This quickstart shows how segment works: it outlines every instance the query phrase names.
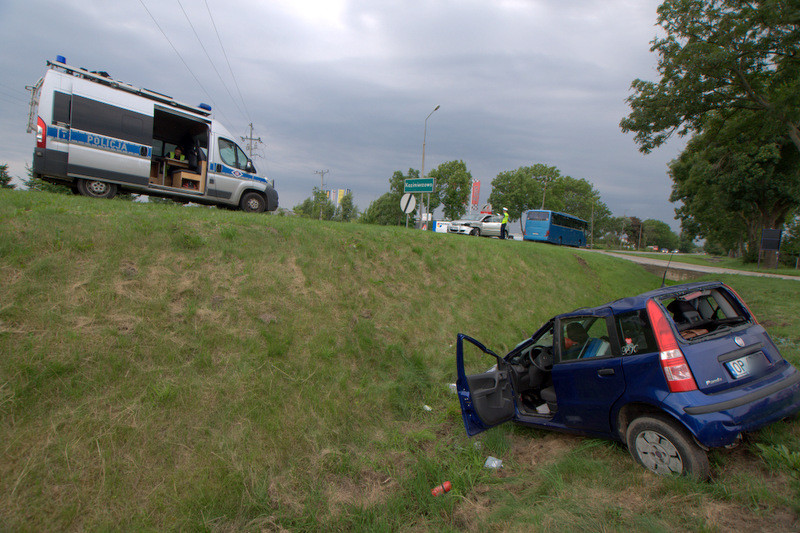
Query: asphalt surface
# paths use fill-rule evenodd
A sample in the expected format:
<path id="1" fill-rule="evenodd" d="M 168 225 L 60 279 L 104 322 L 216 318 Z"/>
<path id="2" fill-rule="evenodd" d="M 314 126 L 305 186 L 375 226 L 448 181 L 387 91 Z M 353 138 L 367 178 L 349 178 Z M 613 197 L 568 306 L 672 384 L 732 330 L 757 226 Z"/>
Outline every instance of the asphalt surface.
<path id="1" fill-rule="evenodd" d="M 716 267 L 685 263 L 680 263 L 680 256 L 673 256 L 672 260 L 663 260 L 629 254 L 616 253 L 603 250 L 592 250 L 592 251 L 601 253 L 641 264 L 659 268 L 666 268 L 668 265 L 670 270 L 674 269 L 692 272 L 718 274 L 730 274 L 784 279 L 795 281 L 800 281 L 800 276 L 791 276 L 779 274 L 774 274 Z"/>
<path id="2" fill-rule="evenodd" d="M 635 253 L 619 253 L 603 250 L 584 249 L 585 250 L 608 255 L 641 264 L 659 275 L 663 275 L 664 270 L 669 266 L 667 278 L 672 280 L 681 279 L 679 272 L 707 274 L 729 274 L 782 279 L 794 281 L 800 281 L 800 276 L 764 273 L 693 264 L 680 262 L 680 254 L 673 255 L 671 259 L 664 260 L 635 255 Z M 511 231 L 510 238 L 514 240 L 523 240 L 523 234 Z M 678 274 L 677 278 L 674 274 Z"/>

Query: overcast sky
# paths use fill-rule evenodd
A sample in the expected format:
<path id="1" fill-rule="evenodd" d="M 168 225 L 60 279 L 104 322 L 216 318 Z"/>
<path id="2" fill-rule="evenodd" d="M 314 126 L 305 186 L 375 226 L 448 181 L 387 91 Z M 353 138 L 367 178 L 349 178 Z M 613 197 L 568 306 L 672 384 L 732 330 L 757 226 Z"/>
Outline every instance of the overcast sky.
<path id="1" fill-rule="evenodd" d="M 255 162 L 260 172 L 274 179 L 282 207 L 291 208 L 310 196 L 325 169 L 325 188 L 350 188 L 361 211 L 388 189 L 389 179 L 395 170 L 421 169 L 425 118 L 438 104 L 442 107 L 427 120 L 425 167 L 428 171 L 446 161 L 463 160 L 475 179 L 481 179 L 481 203 L 487 198 L 497 173 L 539 163 L 556 166 L 564 174 L 591 181 L 614 214 L 661 219 L 677 230 L 666 166 L 679 152 L 684 142 L 677 140 L 647 156 L 640 154 L 630 135 L 622 134 L 617 123 L 629 112 L 625 102 L 633 78 L 656 79 L 656 56 L 648 50 L 657 30 L 655 23 L 658 0 L 202 0 L 0 0 L 0 135 L 0 163 L 8 163 L 13 176 L 23 176 L 33 152 L 34 136 L 26 133 L 29 93 L 24 89 L 43 75 L 46 61 L 62 54 L 70 65 L 106 71 L 116 79 L 161 92 L 188 103 L 211 102 L 216 118 L 237 136 L 246 136 L 250 122 L 264 143 Z"/>

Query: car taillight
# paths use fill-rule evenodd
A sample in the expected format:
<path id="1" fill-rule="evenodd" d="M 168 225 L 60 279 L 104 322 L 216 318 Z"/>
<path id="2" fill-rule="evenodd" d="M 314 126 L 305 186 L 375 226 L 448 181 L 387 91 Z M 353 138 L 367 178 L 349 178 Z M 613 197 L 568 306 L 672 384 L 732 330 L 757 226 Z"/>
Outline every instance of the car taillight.
<path id="1" fill-rule="evenodd" d="M 697 390 L 697 386 L 692 373 L 684 356 L 680 349 L 676 338 L 663 311 L 653 299 L 647 301 L 647 311 L 660 352 L 660 361 L 670 392 L 680 392 Z"/>
<path id="2" fill-rule="evenodd" d="M 46 148 L 46 125 L 42 118 L 38 117 L 37 123 L 36 140 L 36 147 L 42 149 Z"/>

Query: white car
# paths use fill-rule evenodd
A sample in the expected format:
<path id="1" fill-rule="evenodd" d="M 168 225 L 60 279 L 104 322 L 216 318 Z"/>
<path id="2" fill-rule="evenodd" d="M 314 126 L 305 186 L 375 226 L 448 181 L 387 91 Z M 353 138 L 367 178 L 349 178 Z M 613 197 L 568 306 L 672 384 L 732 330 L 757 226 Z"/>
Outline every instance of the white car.
<path id="1" fill-rule="evenodd" d="M 473 214 L 467 215 L 461 219 L 450 222 L 448 233 L 492 237 L 501 237 L 502 216 L 483 213 L 481 214 Z M 508 238 L 508 229 L 506 228 L 504 237 Z"/>

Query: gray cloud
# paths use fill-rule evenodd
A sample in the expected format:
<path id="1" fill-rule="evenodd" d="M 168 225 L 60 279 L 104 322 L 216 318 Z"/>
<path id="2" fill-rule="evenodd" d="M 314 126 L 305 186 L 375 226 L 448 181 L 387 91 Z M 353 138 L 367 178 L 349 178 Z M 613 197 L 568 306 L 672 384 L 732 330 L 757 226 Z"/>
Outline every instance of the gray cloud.
<path id="1" fill-rule="evenodd" d="M 176 1 L 35 1 L 0 3 L 0 38 L 5 52 L 0 59 L 5 74 L 0 82 L 0 128 L 6 141 L 0 161 L 10 163 L 12 174 L 21 176 L 33 150 L 33 137 L 25 133 L 28 94 L 24 89 L 43 74 L 45 61 L 60 53 L 76 66 L 106 70 L 117 79 L 163 92 L 190 103 L 212 100 L 216 116 L 238 135 L 244 135 L 251 120 L 265 145 L 256 164 L 275 179 L 284 208 L 299 204 L 320 182 L 314 170 L 331 169 L 325 180 L 330 187 L 352 189 L 361 210 L 386 191 L 393 171 L 420 168 L 424 119 L 437 104 L 442 108 L 427 121 L 426 170 L 453 159 L 463 159 L 475 178 L 482 179 L 482 198 L 488 197 L 490 181 L 500 172 L 539 162 L 557 166 L 563 173 L 592 181 L 614 213 L 661 219 L 677 227 L 668 198 L 670 187 L 665 165 L 683 145 L 677 141 L 649 156 L 640 155 L 630 136 L 621 135 L 617 123 L 628 111 L 624 102 L 632 79 L 653 77 L 656 58 L 649 52 L 659 0 L 614 0 L 400 1 L 348 0 L 315 2 L 276 0 L 269 2 L 207 0 L 246 104 L 241 104 L 203 0 L 180 0 L 226 85 L 219 80 Z M 182 61 L 142 6 L 144 2 L 182 57 Z M 183 62 L 202 81 L 200 88 Z"/>

